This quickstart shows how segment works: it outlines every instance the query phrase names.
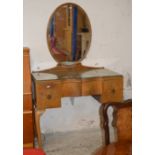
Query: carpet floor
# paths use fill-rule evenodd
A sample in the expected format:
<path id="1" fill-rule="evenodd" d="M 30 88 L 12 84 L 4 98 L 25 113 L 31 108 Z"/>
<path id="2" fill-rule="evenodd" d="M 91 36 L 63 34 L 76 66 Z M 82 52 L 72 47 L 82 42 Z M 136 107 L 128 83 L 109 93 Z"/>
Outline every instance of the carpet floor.
<path id="1" fill-rule="evenodd" d="M 90 155 L 99 147 L 103 144 L 101 130 L 99 129 L 90 129 L 86 130 L 85 128 L 85 130 L 69 132 L 64 133 L 60 133 L 48 134 L 44 135 L 44 140 L 43 148 L 46 153 L 46 155 Z"/>

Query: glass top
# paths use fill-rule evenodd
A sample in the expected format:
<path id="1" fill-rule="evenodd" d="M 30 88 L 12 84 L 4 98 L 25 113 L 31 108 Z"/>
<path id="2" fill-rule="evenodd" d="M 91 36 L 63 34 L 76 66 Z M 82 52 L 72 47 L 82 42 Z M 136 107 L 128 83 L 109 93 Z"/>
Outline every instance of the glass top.
<path id="1" fill-rule="evenodd" d="M 48 71 L 33 72 L 32 74 L 35 80 L 57 80 L 74 79 L 84 79 L 88 78 L 103 77 L 117 76 L 121 76 L 121 75 L 108 69 L 102 68 L 93 68 L 95 69 L 90 68 L 92 69 L 82 70 L 70 70 L 69 72 L 59 71 L 48 70 Z"/>

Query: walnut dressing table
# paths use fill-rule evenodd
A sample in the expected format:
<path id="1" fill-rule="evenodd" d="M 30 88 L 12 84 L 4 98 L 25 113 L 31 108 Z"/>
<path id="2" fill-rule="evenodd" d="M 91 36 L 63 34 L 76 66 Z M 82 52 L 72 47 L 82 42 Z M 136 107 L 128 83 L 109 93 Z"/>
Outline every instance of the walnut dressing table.
<path id="1" fill-rule="evenodd" d="M 38 138 L 39 147 L 43 146 L 42 145 L 41 143 L 40 120 L 40 114 L 44 112 L 47 108 L 52 108 L 61 107 L 61 98 L 64 97 L 87 96 L 91 95 L 92 96 L 93 96 L 102 103 L 111 102 L 111 101 L 118 102 L 123 100 L 123 76 L 107 69 L 103 68 L 98 68 L 86 67 L 79 64 L 79 65 L 74 66 L 65 68 L 67 67 L 58 66 L 52 69 L 47 70 L 43 71 L 37 72 L 32 73 L 34 88 L 34 92 L 35 99 L 34 97 L 35 105 L 35 112 L 36 126 Z"/>
<path id="2" fill-rule="evenodd" d="M 76 4 L 70 3 L 66 3 L 57 8 L 54 12 L 50 18 L 48 25 L 47 32 L 47 41 L 49 50 L 54 59 L 58 62 L 57 66 L 53 68 L 41 71 L 33 72 L 32 75 L 33 96 L 34 104 L 35 118 L 35 122 L 37 133 L 39 147 L 42 147 L 41 137 L 40 122 L 40 115 L 48 108 L 56 108 L 61 107 L 61 98 L 64 97 L 89 96 L 94 96 L 101 104 L 108 102 L 119 102 L 123 100 L 123 76 L 108 69 L 101 67 L 102 68 L 84 66 L 80 63 L 85 57 L 87 52 L 90 45 L 91 37 L 91 28 L 89 20 L 87 15 L 81 7 Z M 80 33 L 84 34 L 80 37 L 78 36 Z M 88 39 L 83 39 L 82 36 L 87 38 Z M 86 37 L 85 36 L 90 36 Z"/>

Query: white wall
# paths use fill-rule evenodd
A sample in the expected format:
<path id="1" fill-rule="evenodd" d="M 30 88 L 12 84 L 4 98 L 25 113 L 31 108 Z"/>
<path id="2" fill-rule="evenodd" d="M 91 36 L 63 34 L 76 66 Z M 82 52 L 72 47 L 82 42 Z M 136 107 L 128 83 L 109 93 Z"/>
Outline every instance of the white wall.
<path id="1" fill-rule="evenodd" d="M 74 2 L 80 5 L 86 12 L 89 16 L 92 28 L 92 41 L 90 49 L 86 59 L 82 63 L 88 65 L 103 66 L 109 68 L 120 73 L 124 75 L 124 98 L 131 98 L 131 82 L 132 72 L 131 63 L 132 56 L 131 52 L 132 48 L 131 41 L 131 30 L 131 0 L 70 0 L 70 2 Z M 56 63 L 49 53 L 46 41 L 46 30 L 48 21 L 50 16 L 56 7 L 63 3 L 69 2 L 65 0 L 24 0 L 24 19 L 23 23 L 24 27 L 23 29 L 24 39 L 23 37 L 24 46 L 28 46 L 31 50 L 31 70 L 38 70 L 51 67 L 57 64 Z M 83 129 L 83 128 L 98 127 L 99 125 L 99 121 L 98 110 L 100 105 L 91 97 L 79 97 L 74 99 L 73 103 L 70 98 L 62 98 L 62 108 L 57 109 L 53 109 L 47 110 L 44 114 L 41 119 L 41 124 L 42 132 L 48 133 L 49 132 L 63 131 Z"/>

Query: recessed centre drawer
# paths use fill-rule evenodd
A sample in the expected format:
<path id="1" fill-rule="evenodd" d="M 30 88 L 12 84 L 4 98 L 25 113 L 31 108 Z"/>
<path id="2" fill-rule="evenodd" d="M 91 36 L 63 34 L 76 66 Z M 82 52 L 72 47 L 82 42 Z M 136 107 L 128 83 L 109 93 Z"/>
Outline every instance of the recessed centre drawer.
<path id="1" fill-rule="evenodd" d="M 71 79 L 69 80 L 63 80 L 62 83 L 62 97 L 73 96 L 80 96 L 81 94 L 81 80 L 77 80 Z"/>
<path id="2" fill-rule="evenodd" d="M 36 83 L 36 97 L 37 107 L 40 109 L 50 108 L 59 107 L 61 106 L 61 82 L 57 80 L 53 81 L 40 81 Z"/>
<path id="3" fill-rule="evenodd" d="M 83 96 L 88 95 L 98 95 L 102 94 L 102 78 L 97 78 L 91 79 L 93 78 L 89 79 L 86 79 L 82 80 L 82 94 Z"/>

